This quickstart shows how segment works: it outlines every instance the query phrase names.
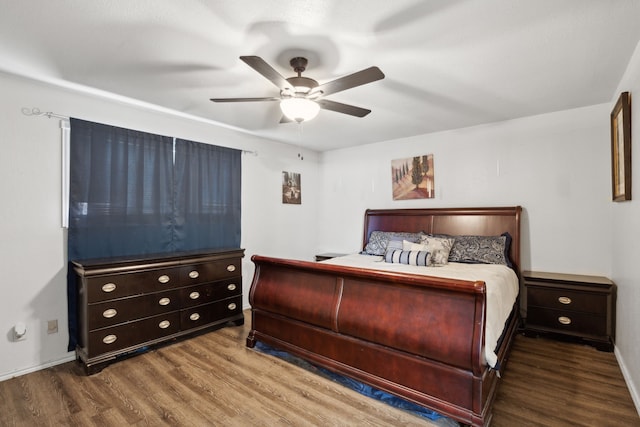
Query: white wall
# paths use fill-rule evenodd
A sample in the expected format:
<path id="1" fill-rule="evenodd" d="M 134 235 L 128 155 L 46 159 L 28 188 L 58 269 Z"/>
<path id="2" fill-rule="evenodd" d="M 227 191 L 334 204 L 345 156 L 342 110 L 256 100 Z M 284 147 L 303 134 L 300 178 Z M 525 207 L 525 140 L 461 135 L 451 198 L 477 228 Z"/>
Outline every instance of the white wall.
<path id="1" fill-rule="evenodd" d="M 41 110 L 103 123 L 257 152 L 257 156 L 250 154 L 243 155 L 242 191 L 242 247 L 246 249 L 243 265 L 245 308 L 253 269 L 250 257 L 255 253 L 313 260 L 316 230 L 307 225 L 317 223 L 317 201 L 313 195 L 317 193 L 317 152 L 303 151 L 304 161 L 298 158 L 300 149 L 250 136 L 204 122 L 176 116 L 144 107 L 0 73 L 0 189 L 0 254 L 2 278 L 0 284 L 0 380 L 73 358 L 73 353 L 67 352 L 66 255 L 66 231 L 61 228 L 61 151 L 59 121 L 42 117 L 29 117 L 22 114 L 22 107 L 37 107 Z M 283 205 L 281 200 L 281 171 L 299 172 L 302 176 L 302 205 Z M 18 321 L 25 322 L 28 329 L 25 341 L 11 341 L 11 327 Z M 50 335 L 46 334 L 46 321 L 58 318 L 60 332 Z"/>
<path id="2" fill-rule="evenodd" d="M 612 278 L 618 287 L 617 310 L 617 332 L 616 353 L 636 405 L 640 412 L 640 347 L 640 276 L 640 272 L 636 266 L 639 262 L 640 250 L 638 239 L 640 235 L 640 161 L 640 112 L 640 102 L 633 103 L 632 99 L 632 160 L 636 159 L 632 167 L 632 200 L 613 204 L 612 234 L 613 238 L 612 252 L 613 272 Z M 632 97 L 640 98 L 640 45 L 639 43 L 625 73 L 609 107 L 611 112 L 620 93 L 628 90 Z"/>
<path id="3" fill-rule="evenodd" d="M 348 149 L 321 153 L 321 217 L 319 243 L 322 250 L 350 253 L 361 248 L 364 210 L 368 208 L 406 208 L 522 205 L 524 210 L 522 228 L 522 269 L 611 276 L 611 270 L 611 223 L 609 139 L 609 105 L 604 104 L 595 106 L 446 132 L 437 133 Z M 391 189 L 391 160 L 430 153 L 434 155 L 436 197 L 432 199 L 393 201 Z"/>

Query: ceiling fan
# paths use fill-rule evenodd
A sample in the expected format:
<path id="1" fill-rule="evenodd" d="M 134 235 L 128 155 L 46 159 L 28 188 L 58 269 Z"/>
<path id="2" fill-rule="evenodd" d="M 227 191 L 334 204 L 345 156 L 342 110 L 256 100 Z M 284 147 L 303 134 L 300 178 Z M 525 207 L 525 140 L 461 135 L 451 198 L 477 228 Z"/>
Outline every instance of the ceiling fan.
<path id="1" fill-rule="evenodd" d="M 290 60 L 290 64 L 298 76 L 285 78 L 259 56 L 240 56 L 240 59 L 270 81 L 280 89 L 280 96 L 252 98 L 210 98 L 214 102 L 246 102 L 279 101 L 283 116 L 281 123 L 295 121 L 299 123 L 310 120 L 316 116 L 321 108 L 358 117 L 364 117 L 372 111 L 362 108 L 325 99 L 324 96 L 383 79 L 385 76 L 379 68 L 374 66 L 320 85 L 316 80 L 302 76 L 308 62 L 305 57 L 295 57 Z"/>

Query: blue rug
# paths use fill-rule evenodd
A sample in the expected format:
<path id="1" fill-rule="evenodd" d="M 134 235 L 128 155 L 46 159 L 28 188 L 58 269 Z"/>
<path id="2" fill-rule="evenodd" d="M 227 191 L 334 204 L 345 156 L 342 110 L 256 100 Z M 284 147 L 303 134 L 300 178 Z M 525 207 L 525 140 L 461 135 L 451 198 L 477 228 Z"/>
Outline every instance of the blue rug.
<path id="1" fill-rule="evenodd" d="M 298 357 L 277 349 L 258 341 L 254 348 L 260 352 L 274 356 L 307 370 L 325 377 L 368 397 L 381 401 L 389 405 L 412 413 L 420 417 L 435 421 L 444 426 L 458 426 L 458 423 L 437 413 L 419 405 L 413 403 L 350 378 L 335 373 L 319 366 L 314 365 Z"/>

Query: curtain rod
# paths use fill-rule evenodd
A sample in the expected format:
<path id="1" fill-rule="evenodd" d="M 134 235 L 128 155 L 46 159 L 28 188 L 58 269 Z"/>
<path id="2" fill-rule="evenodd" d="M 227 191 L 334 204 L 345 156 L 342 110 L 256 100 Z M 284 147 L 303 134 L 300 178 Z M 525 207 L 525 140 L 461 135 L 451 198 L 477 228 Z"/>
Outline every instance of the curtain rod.
<path id="1" fill-rule="evenodd" d="M 68 120 L 69 118 L 68 116 L 64 116 L 56 113 L 50 112 L 43 112 L 39 110 L 39 109 L 35 107 L 30 109 L 25 107 L 26 108 L 22 108 L 22 112 L 24 115 L 31 116 L 44 116 L 50 118 L 55 118 Z"/>
<path id="2" fill-rule="evenodd" d="M 29 108 L 25 107 L 21 110 L 24 115 L 28 116 L 32 116 L 52 118 L 56 118 L 64 120 L 69 120 L 70 117 L 51 112 L 42 112 L 38 107 Z M 241 150 L 243 154 L 252 154 L 256 157 L 258 155 L 257 151 Z"/>

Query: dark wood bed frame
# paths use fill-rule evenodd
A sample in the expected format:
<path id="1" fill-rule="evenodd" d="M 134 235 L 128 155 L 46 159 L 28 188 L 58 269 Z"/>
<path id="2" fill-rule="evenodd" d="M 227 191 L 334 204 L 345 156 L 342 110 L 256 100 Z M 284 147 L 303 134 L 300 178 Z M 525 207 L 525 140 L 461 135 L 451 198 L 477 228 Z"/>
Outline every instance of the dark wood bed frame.
<path id="1" fill-rule="evenodd" d="M 458 280 L 340 266 L 313 262 L 272 258 L 254 255 L 255 272 L 249 296 L 252 312 L 251 329 L 246 343 L 249 348 L 261 341 L 329 369 L 431 409 L 467 425 L 484 426 L 489 424 L 498 381 L 505 364 L 520 319 L 517 301 L 497 349 L 498 365 L 494 370 L 485 363 L 484 342 L 486 295 L 484 282 Z M 510 254 L 519 278 L 520 254 L 520 225 L 521 207 L 370 210 L 365 212 L 363 249 L 372 231 L 402 231 L 457 235 L 498 235 L 508 231 L 513 238 Z"/>

